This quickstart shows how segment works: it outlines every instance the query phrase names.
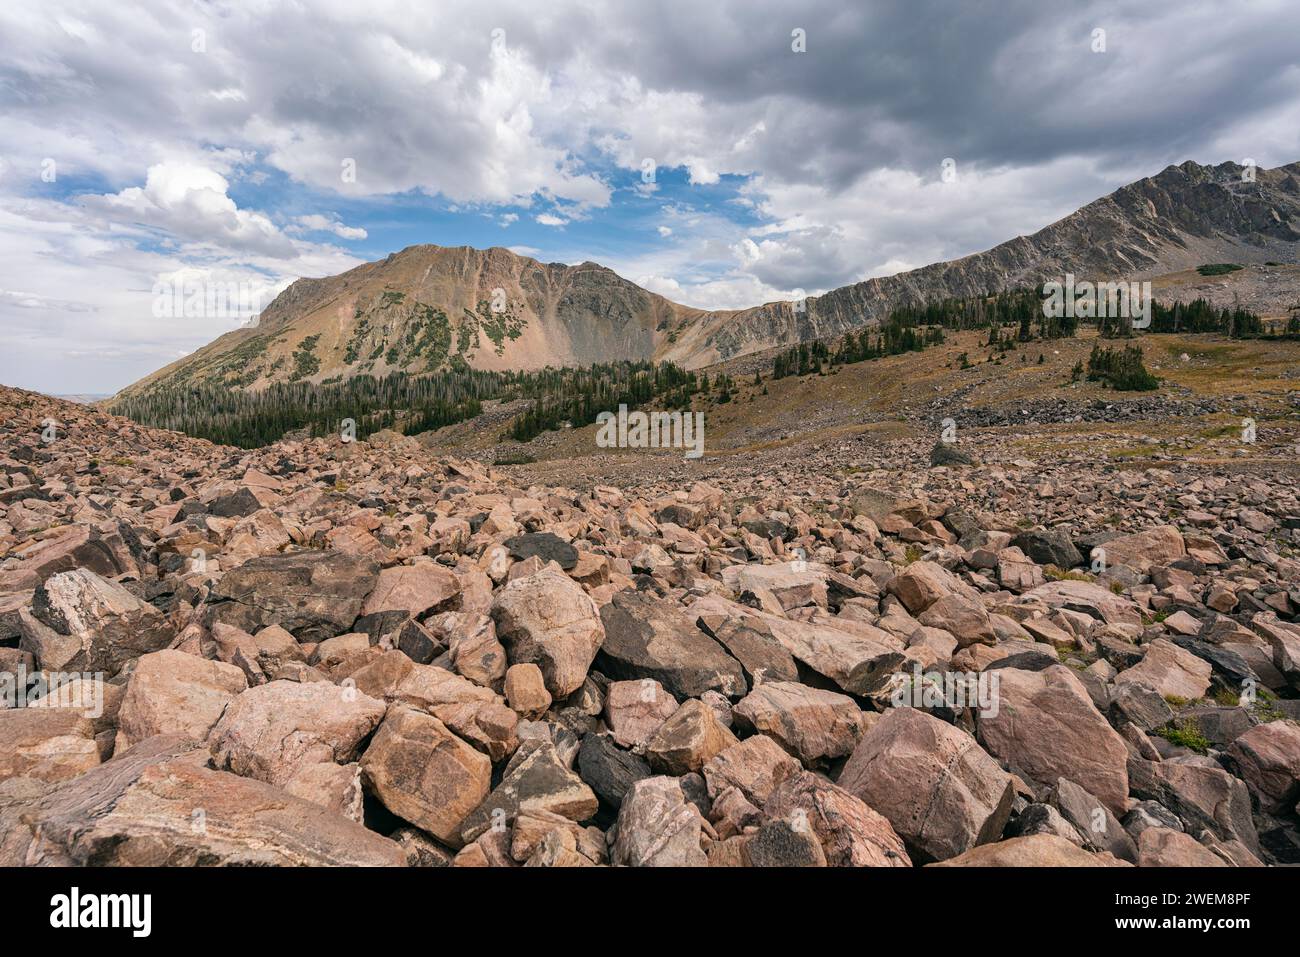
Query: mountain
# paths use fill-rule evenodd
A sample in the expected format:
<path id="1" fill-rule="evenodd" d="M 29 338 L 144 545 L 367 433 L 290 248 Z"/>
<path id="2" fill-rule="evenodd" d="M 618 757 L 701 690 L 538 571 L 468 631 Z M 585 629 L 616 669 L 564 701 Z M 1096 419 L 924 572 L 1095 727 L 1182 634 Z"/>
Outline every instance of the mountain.
<path id="1" fill-rule="evenodd" d="M 533 369 L 625 359 L 672 360 L 693 368 L 791 342 L 834 336 L 883 318 L 894 306 L 1032 285 L 1070 273 L 1095 280 L 1148 279 L 1214 262 L 1295 264 L 1300 258 L 1300 162 L 1269 170 L 1255 169 L 1252 182 L 1234 162 L 1211 167 L 1188 161 L 1126 186 L 1033 233 L 967 257 L 842 287 L 808 300 L 802 310 L 786 300 L 740 310 L 707 311 L 676 304 L 596 264 L 544 264 L 501 248 L 414 246 L 333 277 L 296 280 L 263 311 L 256 326 L 235 330 L 124 390 L 128 394 L 196 381 L 220 381 L 232 386 L 257 388 L 274 381 L 313 381 L 362 374 L 430 371 L 463 362 L 480 369 Z M 1294 301 L 1295 285 L 1283 285 L 1270 292 L 1280 310 Z"/>

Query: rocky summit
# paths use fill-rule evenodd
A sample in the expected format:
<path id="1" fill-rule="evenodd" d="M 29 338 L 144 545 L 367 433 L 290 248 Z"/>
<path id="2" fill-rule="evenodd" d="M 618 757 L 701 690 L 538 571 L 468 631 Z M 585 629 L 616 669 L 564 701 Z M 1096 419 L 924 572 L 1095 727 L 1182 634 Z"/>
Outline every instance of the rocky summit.
<path id="1" fill-rule="evenodd" d="M 624 473 L 624 481 L 536 484 L 521 470 L 443 456 L 401 435 L 283 441 L 250 452 L 143 427 L 99 410 L 9 388 L 0 390 L 0 865 L 368 865 L 420 867 L 1178 865 L 1246 867 L 1300 862 L 1300 511 L 1291 445 L 1263 446 L 1247 470 L 1208 455 L 1122 469 L 1087 455 L 1028 458 L 993 427 L 965 431 L 965 458 L 932 456 L 929 442 L 875 435 L 740 468 L 709 463 Z"/>

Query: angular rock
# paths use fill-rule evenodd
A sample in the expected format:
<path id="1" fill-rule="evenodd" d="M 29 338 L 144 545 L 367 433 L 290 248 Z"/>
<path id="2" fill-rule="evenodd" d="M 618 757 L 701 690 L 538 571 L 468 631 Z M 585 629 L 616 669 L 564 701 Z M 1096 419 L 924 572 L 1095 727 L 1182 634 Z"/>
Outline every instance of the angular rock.
<path id="1" fill-rule="evenodd" d="M 803 771 L 783 779 L 772 791 L 763 808 L 766 818 L 784 821 L 797 830 L 808 829 L 818 838 L 827 865 L 839 867 L 906 867 L 912 864 L 902 840 L 886 818 L 846 790 L 810 772 Z"/>
<path id="2" fill-rule="evenodd" d="M 1148 686 L 1165 698 L 1175 697 L 1187 700 L 1195 700 L 1200 698 L 1209 690 L 1212 668 L 1210 664 L 1193 654 L 1164 639 L 1158 639 L 1147 646 L 1146 653 L 1138 664 L 1119 673 L 1114 680 L 1118 684 L 1133 682 Z"/>
<path id="3" fill-rule="evenodd" d="M 841 772 L 838 785 L 884 816 L 906 843 L 913 859 L 922 862 L 948 859 L 978 845 L 999 839 L 1011 813 L 1014 791 L 1011 779 L 969 734 L 913 708 L 895 708 L 887 712 L 864 736 Z"/>
<path id="4" fill-rule="evenodd" d="M 395 707 L 384 719 L 360 761 L 366 787 L 394 814 L 428 832 L 453 849 L 460 847 L 462 825 L 465 819 L 487 796 L 491 786 L 492 766 L 488 758 L 457 737 L 438 718 L 404 707 Z"/>
<path id="5" fill-rule="evenodd" d="M 160 734 L 182 734 L 202 743 L 230 701 L 247 689 L 248 685 L 244 672 L 232 665 L 208 660 L 178 651 L 163 650 L 139 657 L 128 681 L 118 715 L 117 751 L 122 751 L 147 738 Z"/>
<path id="6" fill-rule="evenodd" d="M 175 736 L 158 736 L 141 743 L 126 753 L 60 786 L 31 804 L 11 809 L 0 808 L 0 833 L 6 834 L 0 864 L 76 866 L 402 866 L 405 858 L 397 844 L 330 810 L 263 783 L 203 766 L 204 752 L 191 750 L 194 743 Z"/>
<path id="7" fill-rule="evenodd" d="M 1035 672 L 1012 669 L 999 669 L 998 709 L 978 712 L 977 737 L 986 750 L 1015 772 L 1031 780 L 1051 784 L 1064 777 L 1076 782 L 1093 794 L 1114 814 L 1124 814 L 1128 792 L 1127 762 L 1128 750 L 1123 740 L 1096 709 L 1082 683 L 1069 668 L 1059 665 Z"/>
<path id="8" fill-rule="evenodd" d="M 697 810 L 687 802 L 676 779 L 669 777 L 650 777 L 634 783 L 624 797 L 616 827 L 616 838 L 611 849 L 611 863 L 617 866 L 650 867 L 708 866 L 708 860 L 701 846 L 704 822 Z"/>
<path id="9" fill-rule="evenodd" d="M 346 763 L 356 759 L 359 745 L 378 725 L 386 711 L 384 703 L 352 689 L 319 682 L 303 683 L 279 680 L 247 690 L 230 701 L 208 737 L 210 750 L 215 767 L 272 784 L 283 784 L 303 765 L 322 762 Z"/>
<path id="10" fill-rule="evenodd" d="M 64 781 L 76 777 L 100 764 L 100 753 L 95 741 L 94 722 L 81 712 L 67 708 L 28 707 L 24 708 L 0 708 L 0 782 L 17 777 L 50 783 Z"/>
<path id="11" fill-rule="evenodd" d="M 594 657 L 607 636 L 595 604 L 576 582 L 556 569 L 547 567 L 533 574 L 510 581 L 495 597 L 491 610 L 501 642 L 505 645 L 511 663 L 530 662 L 540 666 L 552 697 L 563 698 L 581 687 Z"/>
<path id="12" fill-rule="evenodd" d="M 734 707 L 734 714 L 744 727 L 769 735 L 804 763 L 813 763 L 822 759 L 842 757 L 852 752 L 862 733 L 865 722 L 861 708 L 848 696 L 791 682 L 764 682 Z"/>
<path id="13" fill-rule="evenodd" d="M 1300 797 L 1300 725 L 1290 720 L 1278 720 L 1256 726 L 1237 737 L 1227 749 L 1227 754 L 1235 763 L 1241 776 L 1259 801 L 1262 808 L 1271 813 L 1285 813 L 1296 806 L 1296 802 Z"/>
<path id="14" fill-rule="evenodd" d="M 606 637 L 596 661 L 597 669 L 613 678 L 628 680 L 648 678 L 658 681 L 675 697 L 681 699 L 697 697 L 712 688 L 732 698 L 745 694 L 746 684 L 741 665 L 716 642 L 697 628 L 692 618 L 679 610 L 640 592 L 625 590 L 617 593 L 599 612 Z"/>
<path id="15" fill-rule="evenodd" d="M 690 699 L 661 724 L 651 739 L 647 742 L 645 752 L 652 768 L 659 772 L 678 776 L 698 771 L 716 755 L 737 743 L 735 736 L 720 723 L 713 710 L 699 699 Z"/>
<path id="16" fill-rule="evenodd" d="M 103 672 L 111 677 L 133 658 L 167 647 L 175 636 L 175 630 L 156 608 L 138 599 L 119 584 L 105 579 L 86 569 L 76 569 L 51 576 L 34 592 L 31 613 L 20 613 L 21 647 L 35 656 L 40 667 L 52 671 Z"/>
<path id="17" fill-rule="evenodd" d="M 255 558 L 226 573 L 214 587 L 208 608 L 208 622 L 224 622 L 252 633 L 270 625 L 279 625 L 301 641 L 319 641 L 349 631 L 360 613 L 365 599 L 373 590 L 379 574 L 378 564 L 372 560 L 332 551 L 281 554 Z"/>

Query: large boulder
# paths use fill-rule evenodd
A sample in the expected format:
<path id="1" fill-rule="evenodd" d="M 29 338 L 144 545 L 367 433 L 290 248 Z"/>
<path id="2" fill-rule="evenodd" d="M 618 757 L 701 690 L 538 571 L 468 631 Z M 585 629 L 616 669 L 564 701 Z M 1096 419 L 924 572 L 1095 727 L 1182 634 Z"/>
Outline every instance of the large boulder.
<path id="1" fill-rule="evenodd" d="M 1277 720 L 1254 727 L 1237 737 L 1227 749 L 1227 754 L 1235 763 L 1242 777 L 1263 808 L 1271 813 L 1284 813 L 1295 807 L 1300 794 L 1300 725 L 1291 720 Z"/>
<path id="2" fill-rule="evenodd" d="M 549 692 L 556 698 L 566 697 L 581 686 L 596 654 L 606 637 L 606 631 L 594 602 L 572 578 L 548 565 L 536 573 L 511 580 L 496 596 L 491 607 L 499 638 L 506 648 L 511 663 L 530 662 L 541 668 Z"/>
<path id="3" fill-rule="evenodd" d="M 865 720 L 861 710 L 852 698 L 838 693 L 810 687 L 799 683 L 774 681 L 761 684 L 734 707 L 734 714 L 743 726 L 770 736 L 807 765 L 823 759 L 842 757 L 852 752 L 861 735 Z"/>
<path id="4" fill-rule="evenodd" d="M 1119 673 L 1114 679 L 1117 684 L 1132 682 L 1145 685 L 1166 698 L 1174 697 L 1193 701 L 1204 696 L 1210 686 L 1213 669 L 1208 662 L 1165 639 L 1158 639 L 1148 645 L 1141 662 Z"/>
<path id="5" fill-rule="evenodd" d="M 261 782 L 205 767 L 206 754 L 183 737 L 159 735 L 33 801 L 9 806 L 0 798 L 0 865 L 111 866 L 401 866 L 405 860 L 400 846 L 333 811 Z"/>
<path id="6" fill-rule="evenodd" d="M 1142 625 L 1142 611 L 1132 600 L 1116 594 L 1107 588 L 1095 583 L 1070 579 L 1050 581 L 1026 591 L 1016 600 L 1016 604 L 1042 604 L 1053 610 L 1059 609 L 1084 614 L 1102 624 L 1134 626 L 1139 629 Z"/>
<path id="7" fill-rule="evenodd" d="M 595 814 L 599 806 L 595 793 L 569 766 L 551 741 L 546 739 L 531 739 L 523 743 L 507 765 L 498 784 L 478 807 L 474 809 L 461 825 L 461 838 L 466 843 L 472 842 L 490 828 L 508 826 L 520 812 L 530 811 L 554 813 L 574 822 L 586 821 Z"/>
<path id="8" fill-rule="evenodd" d="M 363 694 L 430 713 L 447 725 L 451 730 L 496 762 L 513 752 L 517 744 L 518 715 L 493 691 L 437 666 L 417 664 L 394 648 L 352 674 L 356 689 Z"/>
<path id="9" fill-rule="evenodd" d="M 646 745 L 645 753 L 655 771 L 676 776 L 698 771 L 713 757 L 736 743 L 737 739 L 728 728 L 721 724 L 713 709 L 699 699 L 690 699 L 663 722 Z"/>
<path id="10" fill-rule="evenodd" d="M 1054 665 L 1037 672 L 1005 667 L 997 671 L 999 708 L 980 711 L 977 718 L 978 738 L 985 749 L 1014 771 L 1031 780 L 1050 786 L 1063 776 L 1083 786 L 1117 816 L 1125 813 L 1128 792 L 1127 747 L 1123 739 L 1097 710 L 1081 680 L 1066 666 Z"/>
<path id="11" fill-rule="evenodd" d="M 1014 792 L 1012 780 L 970 735 L 922 711 L 910 708 L 890 709 L 864 736 L 841 772 L 838 784 L 887 818 L 918 861 L 944 860 L 1000 837 L 1010 815 Z"/>
<path id="12" fill-rule="evenodd" d="M 252 633 L 273 624 L 279 625 L 302 641 L 319 641 L 350 631 L 378 577 L 379 565 L 373 560 L 336 551 L 313 551 L 272 555 L 255 558 L 226 573 L 213 588 L 208 607 L 208 623 L 220 621 Z"/>
<path id="13" fill-rule="evenodd" d="M 1046 530 L 1033 530 L 1022 532 L 1012 539 L 1012 545 L 1019 548 L 1026 556 L 1039 565 L 1053 565 L 1062 570 L 1068 570 L 1083 564 L 1084 559 L 1065 530 L 1060 528 Z"/>
<path id="14" fill-rule="evenodd" d="M 222 715 L 228 703 L 249 687 L 245 674 L 236 666 L 173 650 L 164 650 L 141 656 L 128 680 L 119 711 L 116 750 L 121 751 L 147 738 L 160 734 L 181 734 L 202 742 Z"/>
<path id="15" fill-rule="evenodd" d="M 230 702 L 208 737 L 213 762 L 217 768 L 280 786 L 304 765 L 323 762 L 345 763 L 356 759 L 359 746 L 383 719 L 386 704 L 348 687 L 341 687 L 325 682 L 298 683 L 279 679 L 245 691 Z"/>
<path id="16" fill-rule="evenodd" d="M 86 569 L 77 569 L 50 576 L 34 593 L 31 611 L 20 613 L 21 647 L 33 654 L 42 670 L 102 672 L 111 677 L 133 658 L 167 647 L 175 636 L 175 630 L 158 609 L 136 597 L 119 584 L 108 580 Z"/>
<path id="17" fill-rule="evenodd" d="M 767 819 L 784 821 L 796 830 L 808 829 L 817 837 L 828 866 L 908 867 L 912 865 L 903 841 L 885 817 L 843 788 L 811 772 L 802 771 L 784 779 L 774 788 L 764 806 L 764 815 Z"/>
<path id="18" fill-rule="evenodd" d="M 906 663 L 903 640 L 870 623 L 834 617 L 820 611 L 806 620 L 797 620 L 755 610 L 715 595 L 709 595 L 696 600 L 688 610 L 698 621 L 711 627 L 717 619 L 728 617 L 772 635 L 794 659 L 829 679 L 847 693 L 865 695 L 877 690 Z M 781 677 L 777 672 L 764 673 L 764 681 Z"/>
<path id="19" fill-rule="evenodd" d="M 366 786 L 391 812 L 434 836 L 452 848 L 461 846 L 460 828 L 467 815 L 485 799 L 490 791 L 492 768 L 489 758 L 455 736 L 438 718 L 404 707 L 395 707 L 385 718 L 361 760 L 361 768 Z"/>
<path id="20" fill-rule="evenodd" d="M 1222 841 L 1239 841 L 1255 854 L 1259 853 L 1260 843 L 1252 816 L 1250 795 L 1246 783 L 1220 768 L 1172 761 L 1148 761 L 1135 758 L 1129 762 L 1128 778 L 1133 796 L 1145 801 L 1155 801 L 1175 814 L 1185 824 L 1185 830 L 1195 834 L 1207 829 Z"/>
<path id="21" fill-rule="evenodd" d="M 616 825 L 616 836 L 611 849 L 611 863 L 621 866 L 660 867 L 707 866 L 708 860 L 701 846 L 704 822 L 697 809 L 688 802 L 677 779 L 661 776 L 646 778 L 633 784 L 624 797 Z"/>
<path id="22" fill-rule="evenodd" d="M 648 763 L 644 758 L 618 747 L 607 734 L 590 733 L 583 737 L 577 760 L 577 768 L 581 778 L 605 804 L 616 809 L 620 806 L 627 791 L 635 782 L 653 775 Z"/>
<path id="23" fill-rule="evenodd" d="M 1183 536 L 1175 526 L 1159 526 L 1139 533 L 1111 538 L 1098 547 L 1104 551 L 1105 566 L 1124 564 L 1144 573 L 1154 565 L 1167 565 L 1186 555 L 1187 551 Z"/>
<path id="24" fill-rule="evenodd" d="M 741 665 L 715 641 L 695 626 L 694 619 L 671 604 L 638 591 L 624 590 L 617 593 L 599 612 L 606 638 L 595 663 L 601 672 L 613 678 L 625 680 L 647 678 L 656 680 L 678 699 L 697 697 L 711 689 L 733 698 L 745 694 L 746 682 Z"/>
<path id="25" fill-rule="evenodd" d="M 703 766 L 702 771 L 710 798 L 715 799 L 729 788 L 735 788 L 754 806 L 761 808 L 781 782 L 802 772 L 801 764 L 770 737 L 764 734 L 756 734 L 721 751 Z"/>
<path id="26" fill-rule="evenodd" d="M 402 624 L 406 619 L 420 616 L 449 602 L 461 592 L 461 581 L 452 571 L 438 564 L 426 561 L 416 565 L 391 567 L 380 571 L 372 589 L 361 606 L 356 629 L 374 635 L 383 634 Z"/>

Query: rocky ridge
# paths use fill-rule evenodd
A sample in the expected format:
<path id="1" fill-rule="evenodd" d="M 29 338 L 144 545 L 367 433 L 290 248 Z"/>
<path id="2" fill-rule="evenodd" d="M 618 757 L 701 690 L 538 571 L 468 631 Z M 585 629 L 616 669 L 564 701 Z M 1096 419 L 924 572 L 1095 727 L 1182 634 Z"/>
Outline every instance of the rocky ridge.
<path id="1" fill-rule="evenodd" d="M 693 369 L 800 341 L 834 337 L 885 317 L 895 307 L 1063 280 L 1066 271 L 1096 281 L 1156 279 L 1160 299 L 1205 297 L 1224 307 L 1238 301 L 1263 314 L 1283 316 L 1300 298 L 1300 163 L 1254 172 L 1253 181 L 1237 163 L 1205 166 L 1189 161 L 1118 189 L 1039 231 L 960 259 L 854 283 L 802 301 L 776 301 L 744 309 L 705 310 L 671 302 L 595 263 L 543 263 L 503 248 L 413 246 L 336 276 L 296 280 L 262 311 L 256 326 L 236 329 L 124 390 L 123 395 L 204 381 L 254 389 L 276 382 L 433 371 L 461 361 L 480 369 L 526 369 L 627 360 L 671 360 Z M 1229 279 L 1205 280 L 1192 267 L 1219 261 L 1254 266 Z"/>

